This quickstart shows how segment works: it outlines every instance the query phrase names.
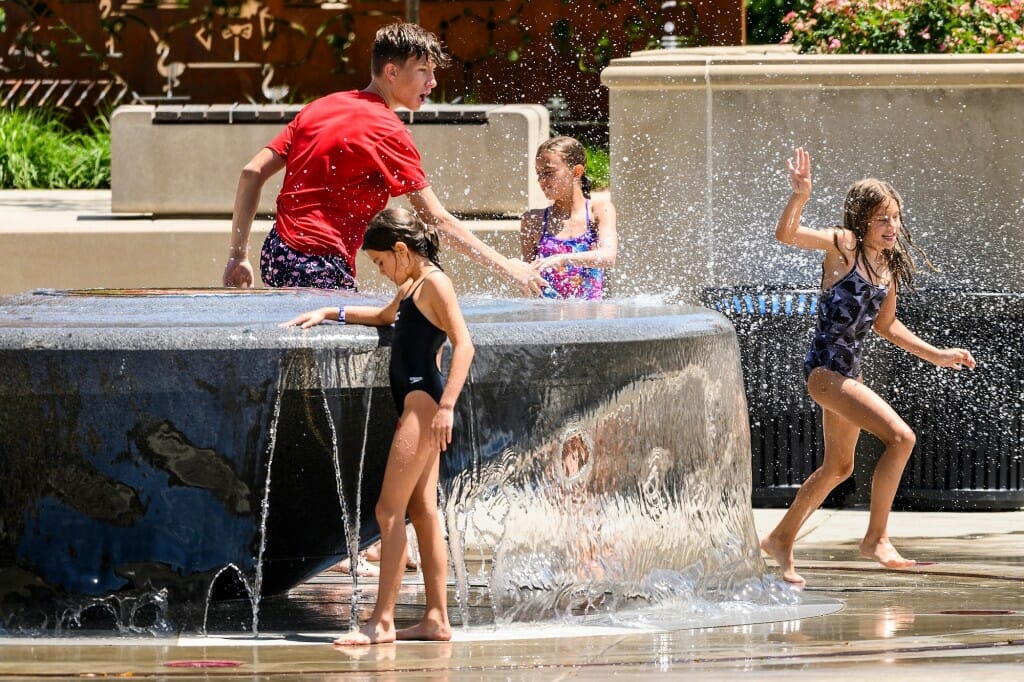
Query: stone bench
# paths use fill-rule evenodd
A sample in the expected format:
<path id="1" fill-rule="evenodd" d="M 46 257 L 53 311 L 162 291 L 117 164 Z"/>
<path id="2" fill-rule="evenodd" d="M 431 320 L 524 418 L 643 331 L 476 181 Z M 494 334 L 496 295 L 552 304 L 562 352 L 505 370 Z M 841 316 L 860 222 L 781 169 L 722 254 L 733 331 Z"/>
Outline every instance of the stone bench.
<path id="1" fill-rule="evenodd" d="M 301 110 L 301 105 L 129 105 L 116 108 L 111 118 L 111 210 L 118 212 L 190 216 L 231 214 L 240 169 L 257 151 L 268 143 Z M 533 159 L 538 145 L 549 136 L 549 114 L 542 105 L 428 105 L 418 112 L 395 112 L 406 122 L 421 153 L 428 178 L 444 206 L 457 215 L 517 215 L 528 207 L 544 206 L 545 200 L 536 181 Z M 259 213 L 272 214 L 283 174 L 278 174 L 264 187 Z"/>

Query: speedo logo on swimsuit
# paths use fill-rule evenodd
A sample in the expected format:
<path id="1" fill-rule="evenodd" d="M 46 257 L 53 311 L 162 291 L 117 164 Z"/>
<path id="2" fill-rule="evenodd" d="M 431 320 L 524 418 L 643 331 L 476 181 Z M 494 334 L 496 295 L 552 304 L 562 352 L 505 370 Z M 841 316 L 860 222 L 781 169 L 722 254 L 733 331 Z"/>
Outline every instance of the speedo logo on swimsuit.
<path id="1" fill-rule="evenodd" d="M 423 380 L 423 377 L 410 377 L 409 379 L 409 383 L 412 384 L 417 383 Z"/>

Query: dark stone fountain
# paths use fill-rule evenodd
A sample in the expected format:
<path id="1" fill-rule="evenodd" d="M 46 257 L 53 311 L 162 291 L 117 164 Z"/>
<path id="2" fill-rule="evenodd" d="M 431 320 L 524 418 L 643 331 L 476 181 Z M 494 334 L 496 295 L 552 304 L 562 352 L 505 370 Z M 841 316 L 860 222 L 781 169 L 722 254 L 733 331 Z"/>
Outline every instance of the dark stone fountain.
<path id="1" fill-rule="evenodd" d="M 310 291 L 230 293 L 217 290 L 97 291 L 33 293 L 0 298 L 0 627 L 9 632 L 51 628 L 69 606 L 113 597 L 136 604 L 202 604 L 216 596 L 262 596 L 286 591 L 375 539 L 374 507 L 396 415 L 387 386 L 388 329 L 328 324 L 305 332 L 276 324 L 309 307 L 366 300 Z M 749 435 L 736 340 L 732 326 L 720 314 L 696 307 L 479 300 L 463 306 L 478 353 L 457 411 L 455 442 L 443 458 L 441 492 L 457 578 L 467 580 L 461 558 L 472 547 L 492 557 L 488 588 L 498 616 L 514 618 L 550 613 L 570 594 L 607 605 L 673 590 L 717 600 L 749 593 L 765 574 L 750 515 Z"/>

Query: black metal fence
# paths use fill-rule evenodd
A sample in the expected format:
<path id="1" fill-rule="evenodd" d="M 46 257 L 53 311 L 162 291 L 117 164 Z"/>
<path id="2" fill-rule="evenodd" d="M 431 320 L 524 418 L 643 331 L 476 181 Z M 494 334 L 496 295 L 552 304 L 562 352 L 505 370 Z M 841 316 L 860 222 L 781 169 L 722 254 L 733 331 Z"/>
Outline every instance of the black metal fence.
<path id="1" fill-rule="evenodd" d="M 1024 508 L 1024 344 L 1024 293 L 983 293 L 948 291 L 925 291 L 918 294 L 901 294 L 898 316 L 915 333 L 938 346 L 958 346 L 970 349 L 979 363 L 974 370 L 957 372 L 937 368 L 903 352 L 893 357 L 887 399 L 917 433 L 917 443 L 898 493 L 896 505 L 914 509 L 987 510 Z"/>
<path id="2" fill-rule="evenodd" d="M 961 346 L 971 349 L 979 363 L 975 370 L 958 372 L 935 367 L 894 347 L 872 334 L 866 345 L 865 382 L 886 399 L 915 431 L 918 439 L 897 495 L 896 507 L 912 509 L 977 510 L 1024 508 L 1024 294 L 928 291 L 900 296 L 898 316 L 916 334 L 938 346 Z M 752 502 L 756 506 L 787 505 L 800 485 L 822 460 L 821 412 L 807 394 L 801 366 L 817 313 L 817 290 L 779 289 L 706 289 L 702 301 L 731 320 L 737 331 L 750 418 L 753 478 Z M 826 505 L 846 505 L 868 501 L 871 473 L 882 446 L 875 438 L 865 434 L 858 445 L 854 475 L 831 495 Z"/>

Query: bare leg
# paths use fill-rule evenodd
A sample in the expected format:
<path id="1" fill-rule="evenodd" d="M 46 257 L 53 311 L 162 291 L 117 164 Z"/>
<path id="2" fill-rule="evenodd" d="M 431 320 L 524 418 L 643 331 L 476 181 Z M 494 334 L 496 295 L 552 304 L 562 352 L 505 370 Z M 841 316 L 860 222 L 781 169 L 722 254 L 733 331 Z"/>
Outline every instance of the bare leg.
<path id="1" fill-rule="evenodd" d="M 885 447 L 873 477 L 869 526 L 860 548 L 861 555 L 878 561 L 889 568 L 906 568 L 915 562 L 902 558 L 889 542 L 887 523 L 900 478 L 915 443 L 914 433 L 899 416 L 881 397 L 860 382 L 819 367 L 811 373 L 808 383 L 809 394 L 823 409 L 823 427 L 825 439 L 825 463 L 803 485 L 790 509 L 777 527 L 762 542 L 762 548 L 778 561 L 783 570 L 783 579 L 799 583 L 803 579 L 795 572 L 792 555 L 792 546 L 800 527 L 838 483 L 852 472 L 854 450 L 859 430 L 867 430 L 881 439 Z M 833 466 L 833 476 L 843 473 L 841 478 L 832 478 L 820 483 L 812 480 L 820 471 L 829 469 L 830 465 L 842 465 L 838 470 Z M 830 451 L 840 455 L 839 461 L 830 459 Z M 811 490 L 801 499 L 810 483 Z"/>
<path id="2" fill-rule="evenodd" d="M 868 530 L 860 546 L 861 556 L 875 560 L 889 568 L 906 568 L 914 565 L 914 561 L 903 558 L 890 543 L 887 526 L 892 504 L 899 482 L 916 440 L 913 432 L 900 416 L 876 393 L 859 382 L 843 384 L 838 391 L 833 380 L 837 375 L 822 371 L 820 380 L 815 380 L 817 374 L 813 374 L 808 386 L 813 398 L 824 407 L 839 413 L 861 428 L 875 434 L 886 447 L 876 466 L 873 478 Z"/>
<path id="3" fill-rule="evenodd" d="M 364 577 L 375 577 L 379 575 L 379 571 L 377 567 L 367 561 L 363 553 L 359 553 L 357 556 L 355 576 Z M 345 558 L 327 570 L 330 572 L 336 572 L 348 575 L 352 574 L 350 558 Z"/>
<path id="4" fill-rule="evenodd" d="M 380 542 L 378 541 L 366 549 L 361 558 L 365 558 L 367 562 L 380 562 Z M 412 554 L 411 548 L 407 554 L 406 565 L 406 569 L 415 569 L 418 565 Z M 377 576 L 376 566 L 368 568 L 371 572 L 365 575 Z M 364 575 L 362 572 L 358 575 Z"/>
<path id="5" fill-rule="evenodd" d="M 887 568 L 896 569 L 908 568 L 916 565 L 916 560 L 903 558 L 891 543 L 888 534 L 887 524 L 894 498 L 903 472 L 915 444 L 916 438 L 912 430 L 900 419 L 903 429 L 898 429 L 882 439 L 886 447 L 875 468 L 872 483 L 869 523 L 868 528 L 860 545 L 860 553 L 863 557 L 877 561 Z"/>
<path id="6" fill-rule="evenodd" d="M 796 572 L 793 547 L 800 529 L 813 512 L 818 509 L 832 490 L 852 473 L 855 449 L 860 430 L 855 424 L 826 408 L 823 412 L 823 432 L 825 443 L 823 463 L 803 483 L 785 515 L 773 531 L 762 539 L 761 548 L 779 563 L 783 580 L 802 586 L 806 580 Z M 846 380 L 855 384 L 852 379 Z"/>
<path id="7" fill-rule="evenodd" d="M 407 525 L 407 545 L 408 549 L 406 561 L 406 570 L 416 570 L 419 566 L 419 555 L 418 542 L 415 536 L 415 530 L 411 523 Z"/>
<path id="8" fill-rule="evenodd" d="M 452 638 L 447 609 L 447 578 L 448 558 L 437 505 L 437 490 L 439 453 L 434 452 L 430 464 L 425 468 L 409 503 L 409 516 L 415 530 L 420 553 L 420 563 L 423 575 L 426 600 L 424 616 L 417 625 L 397 631 L 397 639 L 404 640 L 448 641 Z"/>
<path id="9" fill-rule="evenodd" d="M 425 392 L 416 391 L 407 395 L 404 410 L 396 430 L 389 454 L 380 496 L 376 508 L 376 515 L 381 531 L 381 555 L 377 602 L 370 618 L 361 629 L 335 640 L 335 645 L 362 645 L 393 642 L 396 638 L 394 623 L 394 611 L 404 571 L 407 548 L 405 529 L 405 518 L 410 499 L 428 464 L 437 465 L 437 452 L 432 452 L 426 437 L 437 406 Z"/>
<path id="10" fill-rule="evenodd" d="M 841 415 L 861 429 L 869 431 L 881 440 L 885 448 L 876 466 L 872 481 L 869 525 L 860 547 L 861 556 L 875 560 L 889 568 L 908 568 L 916 563 L 912 560 L 904 559 L 890 543 L 887 526 L 892 504 L 904 469 L 915 444 L 915 434 L 900 416 L 875 392 L 858 381 L 849 380 L 839 381 L 841 376 L 824 370 L 815 370 L 807 384 L 813 398 L 824 408 Z"/>

